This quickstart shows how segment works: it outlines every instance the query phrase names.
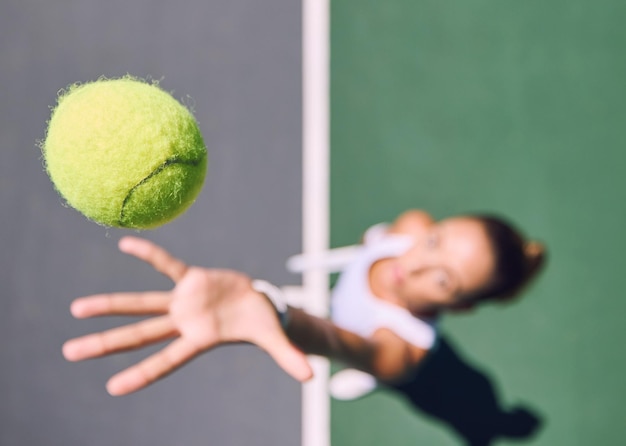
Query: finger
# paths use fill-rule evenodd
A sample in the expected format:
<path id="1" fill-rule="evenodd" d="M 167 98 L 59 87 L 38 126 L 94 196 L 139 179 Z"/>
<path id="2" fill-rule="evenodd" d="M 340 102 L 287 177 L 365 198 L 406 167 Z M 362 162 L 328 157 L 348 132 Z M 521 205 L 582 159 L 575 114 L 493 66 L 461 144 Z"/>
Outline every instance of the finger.
<path id="1" fill-rule="evenodd" d="M 163 314 L 167 312 L 172 298 L 168 292 L 150 292 L 132 293 L 127 293 L 100 294 L 79 298 L 73 301 L 70 307 L 71 314 L 77 318 L 86 318 L 95 316 L 110 315 L 138 315 Z"/>
<path id="2" fill-rule="evenodd" d="M 259 347 L 265 350 L 283 370 L 297 380 L 301 382 L 307 381 L 313 377 L 313 370 L 305 354 L 293 345 L 282 331 L 267 332 L 267 335 L 260 338 L 258 343 Z"/>
<path id="3" fill-rule="evenodd" d="M 199 353 L 199 350 L 191 344 L 179 338 L 158 352 L 154 354 L 137 364 L 113 376 L 107 383 L 107 391 L 114 396 L 127 394 L 138 390 L 169 374 L 186 363 Z"/>
<path id="4" fill-rule="evenodd" d="M 148 240 L 130 236 L 126 236 L 121 239 L 119 243 L 119 249 L 123 252 L 134 256 L 150 264 L 158 271 L 170 278 L 177 283 L 185 274 L 187 270 L 187 264 L 169 254 L 166 250 Z"/>
<path id="5" fill-rule="evenodd" d="M 98 333 L 88 335 L 67 341 L 63 347 L 63 354 L 68 361 L 77 361 L 141 347 L 166 339 L 175 335 L 177 331 L 168 316 L 161 316 Z"/>

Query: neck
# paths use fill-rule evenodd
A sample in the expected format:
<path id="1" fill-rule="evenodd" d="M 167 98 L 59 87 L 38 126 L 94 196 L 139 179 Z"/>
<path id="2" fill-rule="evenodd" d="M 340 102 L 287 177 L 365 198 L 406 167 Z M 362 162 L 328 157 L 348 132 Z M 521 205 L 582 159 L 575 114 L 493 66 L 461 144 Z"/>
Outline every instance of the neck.
<path id="1" fill-rule="evenodd" d="M 434 319 L 438 317 L 440 313 L 439 311 L 433 310 L 431 311 L 418 311 L 420 312 L 415 311 L 411 311 L 411 314 L 415 317 L 421 319 Z"/>

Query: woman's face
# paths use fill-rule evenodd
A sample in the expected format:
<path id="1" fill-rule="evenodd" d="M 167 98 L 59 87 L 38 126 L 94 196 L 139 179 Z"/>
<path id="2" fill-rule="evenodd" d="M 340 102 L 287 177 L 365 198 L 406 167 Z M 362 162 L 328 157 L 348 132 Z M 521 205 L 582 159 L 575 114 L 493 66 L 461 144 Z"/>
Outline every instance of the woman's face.
<path id="1" fill-rule="evenodd" d="M 493 253 L 482 223 L 478 220 L 467 217 L 456 217 L 436 222 L 426 223 L 415 231 L 415 243 L 405 254 L 391 261 L 389 271 L 392 289 L 397 298 L 405 304 L 410 311 L 417 313 L 436 311 L 440 309 L 453 307 L 463 303 L 463 297 L 477 291 L 489 283 L 495 264 Z"/>

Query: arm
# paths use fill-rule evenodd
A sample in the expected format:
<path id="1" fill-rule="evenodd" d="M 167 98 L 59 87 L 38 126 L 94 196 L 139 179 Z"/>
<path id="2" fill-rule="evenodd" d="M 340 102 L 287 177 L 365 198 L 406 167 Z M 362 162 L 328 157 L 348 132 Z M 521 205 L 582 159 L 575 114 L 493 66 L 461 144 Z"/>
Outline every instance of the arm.
<path id="1" fill-rule="evenodd" d="M 200 354 L 224 343 L 248 342 L 256 345 L 267 352 L 288 374 L 300 381 L 308 380 L 313 374 L 304 352 L 336 358 L 369 372 L 383 380 L 395 379 L 406 372 L 423 357 L 423 351 L 417 351 L 392 333 L 379 332 L 371 339 L 365 339 L 335 326 L 329 321 L 312 316 L 297 309 L 290 308 L 290 322 L 286 333 L 281 327 L 275 310 L 265 296 L 251 288 L 251 279 L 235 271 L 206 269 L 186 265 L 149 241 L 127 236 L 120 241 L 120 249 L 145 261 L 174 281 L 175 287 L 169 291 L 96 295 L 78 299 L 72 303 L 71 312 L 77 319 L 106 315 L 149 315 L 154 316 L 139 322 L 67 341 L 63 347 L 63 354 L 69 361 L 77 361 L 142 347 L 168 339 L 173 339 L 167 346 L 135 365 L 113 376 L 107 384 L 107 390 L 113 395 L 127 394 L 143 388 L 172 372 Z"/>
<path id="2" fill-rule="evenodd" d="M 290 323 L 287 329 L 289 339 L 307 353 L 319 355 L 340 360 L 354 367 L 369 373 L 383 381 L 396 381 L 412 371 L 422 360 L 427 355 L 427 350 L 422 349 L 407 342 L 388 329 L 379 329 L 372 337 L 367 339 L 335 326 L 332 322 L 308 314 L 301 310 L 290 308 Z"/>

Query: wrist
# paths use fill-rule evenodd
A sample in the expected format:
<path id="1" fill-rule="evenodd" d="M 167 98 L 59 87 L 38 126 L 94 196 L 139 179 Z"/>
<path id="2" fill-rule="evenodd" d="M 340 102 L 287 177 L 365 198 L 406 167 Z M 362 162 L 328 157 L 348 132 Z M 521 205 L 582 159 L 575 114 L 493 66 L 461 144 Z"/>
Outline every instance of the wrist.
<path id="1" fill-rule="evenodd" d="M 252 288 L 267 298 L 274 308 L 279 320 L 281 326 L 285 331 L 289 324 L 289 309 L 284 294 L 281 289 L 267 281 L 261 280 L 253 280 L 251 283 Z"/>

